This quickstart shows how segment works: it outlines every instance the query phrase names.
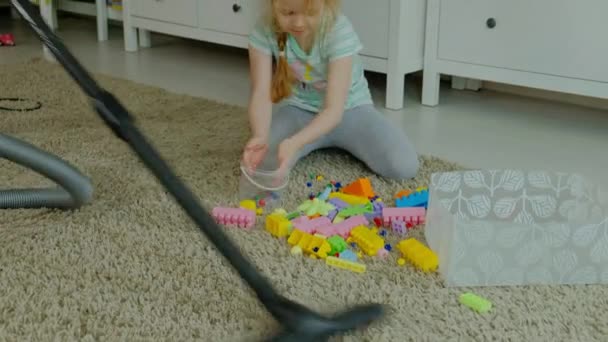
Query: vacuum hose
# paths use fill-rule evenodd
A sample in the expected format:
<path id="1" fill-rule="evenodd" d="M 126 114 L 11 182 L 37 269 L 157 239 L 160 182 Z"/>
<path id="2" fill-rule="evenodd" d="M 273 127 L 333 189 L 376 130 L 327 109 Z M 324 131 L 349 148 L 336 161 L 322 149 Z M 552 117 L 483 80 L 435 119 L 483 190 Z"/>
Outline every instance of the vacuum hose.
<path id="1" fill-rule="evenodd" d="M 93 188 L 90 180 L 66 162 L 53 155 L 39 149 L 32 145 L 17 139 L 0 133 L 0 158 L 4 158 L 33 170 L 57 183 L 61 187 L 53 188 L 4 190 L 0 190 L 0 209 L 35 208 L 50 208 L 73 209 L 89 203 L 92 198 Z"/>

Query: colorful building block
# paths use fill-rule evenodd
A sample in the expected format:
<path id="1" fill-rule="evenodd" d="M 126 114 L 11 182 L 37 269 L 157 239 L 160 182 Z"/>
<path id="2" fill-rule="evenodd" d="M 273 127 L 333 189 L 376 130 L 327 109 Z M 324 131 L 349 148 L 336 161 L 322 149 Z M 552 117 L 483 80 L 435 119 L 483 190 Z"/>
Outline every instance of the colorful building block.
<path id="1" fill-rule="evenodd" d="M 328 203 L 332 203 L 330 204 L 334 205 L 335 209 L 340 210 L 349 207 L 350 205 L 344 201 L 339 198 L 335 197 L 328 200 Z"/>
<path id="2" fill-rule="evenodd" d="M 278 213 L 274 213 L 266 216 L 266 223 L 265 227 L 268 232 L 275 237 L 280 238 L 288 236 L 291 229 L 293 225 L 286 217 L 286 216 Z"/>
<path id="3" fill-rule="evenodd" d="M 332 204 L 325 201 L 314 198 L 314 199 L 306 201 L 296 208 L 297 210 L 304 213 L 308 216 L 319 214 L 319 215 L 326 216 L 330 211 L 336 209 Z"/>
<path id="4" fill-rule="evenodd" d="M 490 311 L 492 307 L 492 303 L 486 299 L 469 292 L 460 295 L 459 300 L 460 303 L 470 308 L 479 313 L 484 313 Z"/>
<path id="5" fill-rule="evenodd" d="M 323 259 L 327 257 L 328 253 L 331 251 L 331 247 L 327 241 L 323 238 L 316 236 L 310 234 L 299 230 L 295 228 L 290 235 L 288 239 L 288 244 L 294 246 L 298 246 L 306 253 L 310 255 L 311 254 Z"/>
<path id="6" fill-rule="evenodd" d="M 407 227 L 404 221 L 396 220 L 395 220 L 391 222 L 391 227 L 394 232 L 399 235 L 404 236 L 407 234 Z"/>
<path id="7" fill-rule="evenodd" d="M 340 210 L 338 214 L 339 215 L 346 218 L 348 217 L 366 214 L 367 213 L 372 213 L 373 211 L 373 205 L 370 201 L 368 203 L 364 205 L 352 206 L 347 207 Z"/>
<path id="8" fill-rule="evenodd" d="M 256 213 L 250 210 L 242 208 L 237 208 L 215 207 L 212 211 L 212 216 L 216 221 L 218 223 L 224 225 L 232 225 L 237 226 L 240 228 L 250 229 L 255 225 L 256 219 Z"/>
<path id="9" fill-rule="evenodd" d="M 297 229 L 311 234 L 318 232 L 318 229 L 332 224 L 331 220 L 325 216 L 321 216 L 313 219 L 309 219 L 304 216 L 303 217 L 296 219 L 292 221 L 293 226 Z M 324 235 L 326 234 L 320 233 Z"/>
<path id="10" fill-rule="evenodd" d="M 383 202 L 379 201 L 375 201 L 374 203 L 373 201 L 373 211 L 370 213 L 365 213 L 364 216 L 371 222 L 375 220 L 375 218 L 381 218 L 382 216 L 382 212 L 385 206 Z"/>
<path id="11" fill-rule="evenodd" d="M 252 200 L 244 200 L 239 203 L 240 208 L 242 208 L 247 209 L 255 212 L 257 207 L 256 206 L 256 201 Z"/>
<path id="12" fill-rule="evenodd" d="M 375 233 L 375 231 L 364 226 L 356 226 L 351 232 L 350 239 L 358 245 L 361 250 L 365 253 L 370 256 L 376 255 L 380 250 L 384 248 L 385 243 L 383 238 Z"/>
<path id="13" fill-rule="evenodd" d="M 404 196 L 400 198 L 396 199 L 395 204 L 396 202 L 396 207 L 423 207 L 427 208 L 428 204 L 429 195 L 427 189 L 422 191 L 413 193 L 407 196 Z"/>
<path id="14" fill-rule="evenodd" d="M 414 238 L 410 238 L 401 241 L 397 246 L 403 257 L 417 268 L 425 272 L 433 272 L 437 270 L 438 266 L 438 257 L 432 250 Z"/>
<path id="15" fill-rule="evenodd" d="M 333 255 L 337 253 L 342 253 L 347 247 L 348 246 L 345 240 L 341 236 L 335 235 L 327 239 L 327 240 L 331 247 L 331 251 L 328 254 Z"/>
<path id="16" fill-rule="evenodd" d="M 358 216 L 354 216 L 350 217 L 344 221 L 320 228 L 318 232 L 326 236 L 339 235 L 345 239 L 349 237 L 351 230 L 357 226 L 362 225 L 368 225 L 369 221 L 363 216 L 362 215 Z M 341 216 L 337 216 L 336 219 L 340 217 Z"/>
<path id="17" fill-rule="evenodd" d="M 333 222 L 333 221 L 336 217 L 338 214 L 338 210 L 333 210 L 329 212 L 327 216 L 328 219 Z"/>
<path id="18" fill-rule="evenodd" d="M 390 227 L 393 221 L 397 220 L 414 225 L 421 224 L 425 222 L 426 214 L 426 209 L 422 207 L 408 207 L 404 208 L 383 208 L 383 222 L 386 227 Z"/>
<path id="19" fill-rule="evenodd" d="M 375 197 L 374 191 L 373 190 L 369 178 L 360 178 L 342 189 L 341 191 L 346 194 L 353 195 L 366 198 L 370 198 Z"/>
<path id="20" fill-rule="evenodd" d="M 329 256 L 324 260 L 326 260 L 326 264 L 330 266 L 339 268 L 352 271 L 352 272 L 363 273 L 366 271 L 366 265 L 361 263 L 354 262 L 349 260 L 337 258 L 333 256 Z"/>
<path id="21" fill-rule="evenodd" d="M 338 198 L 342 200 L 350 205 L 363 205 L 369 202 L 368 198 L 352 195 L 347 194 L 339 192 L 333 192 L 329 194 L 329 199 Z"/>
<path id="22" fill-rule="evenodd" d="M 395 193 L 394 197 L 395 199 L 402 198 L 402 197 L 410 195 L 412 192 L 412 190 L 407 189 L 399 191 L 396 195 Z"/>
<path id="23" fill-rule="evenodd" d="M 355 262 L 358 260 L 357 256 L 352 250 L 348 249 L 347 249 L 340 253 L 339 254 L 339 258 Z"/>

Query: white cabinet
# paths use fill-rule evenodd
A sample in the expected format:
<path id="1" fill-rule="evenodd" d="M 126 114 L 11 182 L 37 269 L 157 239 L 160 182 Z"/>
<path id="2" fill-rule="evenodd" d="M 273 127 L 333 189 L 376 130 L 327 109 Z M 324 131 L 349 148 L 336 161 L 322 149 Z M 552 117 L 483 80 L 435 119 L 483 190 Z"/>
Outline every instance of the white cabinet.
<path id="1" fill-rule="evenodd" d="M 601 40 L 608 32 L 608 21 L 605 16 L 608 11 L 608 1 L 604 0 L 447 0 L 428 0 L 423 96 L 423 104 L 436 105 L 439 99 L 439 75 L 443 74 L 499 82 L 595 97 L 608 98 L 608 45 Z"/>
<path id="2" fill-rule="evenodd" d="M 125 49 L 132 52 L 137 51 L 138 46 L 148 46 L 150 31 L 243 48 L 248 46 L 248 34 L 270 1 L 262 0 L 123 0 L 123 18 L 125 42 Z M 387 74 L 387 82 L 385 106 L 390 109 L 399 109 L 403 107 L 404 95 L 404 75 L 422 70 L 423 62 L 425 16 L 426 0 L 346 0 L 342 2 L 343 12 L 352 22 L 364 46 L 362 55 L 366 70 Z"/>

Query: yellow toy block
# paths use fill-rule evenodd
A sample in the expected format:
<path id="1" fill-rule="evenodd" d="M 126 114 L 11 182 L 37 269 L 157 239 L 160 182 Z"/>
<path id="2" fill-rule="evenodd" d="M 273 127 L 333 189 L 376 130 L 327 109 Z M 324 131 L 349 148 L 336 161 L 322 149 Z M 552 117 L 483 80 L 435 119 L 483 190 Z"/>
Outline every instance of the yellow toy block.
<path id="1" fill-rule="evenodd" d="M 285 216 L 278 214 L 271 214 L 266 217 L 266 230 L 272 235 L 278 238 L 281 238 L 289 235 L 289 231 L 291 228 L 292 224 Z"/>
<path id="2" fill-rule="evenodd" d="M 240 207 L 246 209 L 256 212 L 256 202 L 253 200 L 244 200 L 240 202 Z"/>
<path id="3" fill-rule="evenodd" d="M 323 259 L 327 257 L 327 254 L 331 251 L 331 247 L 327 241 L 323 238 L 315 236 L 297 229 L 294 229 L 288 239 L 288 244 L 294 246 L 298 246 L 306 253 L 310 255 L 314 255 L 318 257 Z"/>
<path id="4" fill-rule="evenodd" d="M 384 248 L 385 242 L 383 238 L 375 233 L 373 229 L 369 229 L 362 225 L 356 227 L 352 230 L 350 235 L 350 239 L 354 242 L 368 255 L 372 256 L 377 254 L 380 249 Z"/>
<path id="5" fill-rule="evenodd" d="M 368 198 L 352 195 L 347 194 L 339 192 L 331 192 L 329 196 L 330 199 L 334 198 L 338 198 L 351 205 L 364 205 L 370 202 Z"/>
<path id="6" fill-rule="evenodd" d="M 343 269 L 348 270 L 359 273 L 364 273 L 366 270 L 366 264 L 359 263 L 344 259 L 342 259 L 332 256 L 328 256 L 325 260 L 327 265 Z"/>
<path id="7" fill-rule="evenodd" d="M 306 247 L 304 251 L 309 254 L 314 254 L 320 258 L 325 259 L 331 250 L 331 246 L 329 244 L 325 239 L 313 236 L 310 242 Z"/>
<path id="8" fill-rule="evenodd" d="M 398 243 L 397 248 L 402 254 L 405 259 L 413 264 L 417 268 L 425 272 L 433 272 L 437 270 L 438 266 L 438 257 L 432 250 L 414 238 L 409 238 Z"/>

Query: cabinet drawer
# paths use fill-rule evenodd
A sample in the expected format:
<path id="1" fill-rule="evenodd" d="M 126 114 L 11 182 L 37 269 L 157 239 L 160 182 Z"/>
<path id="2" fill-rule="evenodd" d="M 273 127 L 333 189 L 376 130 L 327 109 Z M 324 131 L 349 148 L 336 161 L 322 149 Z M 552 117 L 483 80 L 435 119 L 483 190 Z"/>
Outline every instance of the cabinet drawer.
<path id="1" fill-rule="evenodd" d="M 608 46 L 605 42 L 605 35 L 608 31 L 608 21 L 605 16 L 608 11 L 608 1 L 604 0 L 463 0 L 441 0 L 440 8 L 438 58 L 442 59 L 510 69 L 598 81 L 608 82 Z"/>
<path id="2" fill-rule="evenodd" d="M 151 19 L 194 27 L 198 25 L 198 11 L 197 13 L 198 4 L 198 0 L 132 0 L 129 2 L 131 5 L 131 15 Z"/>
<path id="3" fill-rule="evenodd" d="M 260 0 L 234 0 L 230 1 L 222 0 L 199 0 L 199 5 L 198 12 L 200 20 L 200 28 L 228 33 L 243 35 L 248 35 L 265 9 L 268 1 Z"/>
<path id="4" fill-rule="evenodd" d="M 347 0 L 342 2 L 342 10 L 345 16 L 349 18 L 364 47 L 360 54 L 382 58 L 388 58 L 388 44 L 389 30 L 390 8 L 390 0 Z"/>

